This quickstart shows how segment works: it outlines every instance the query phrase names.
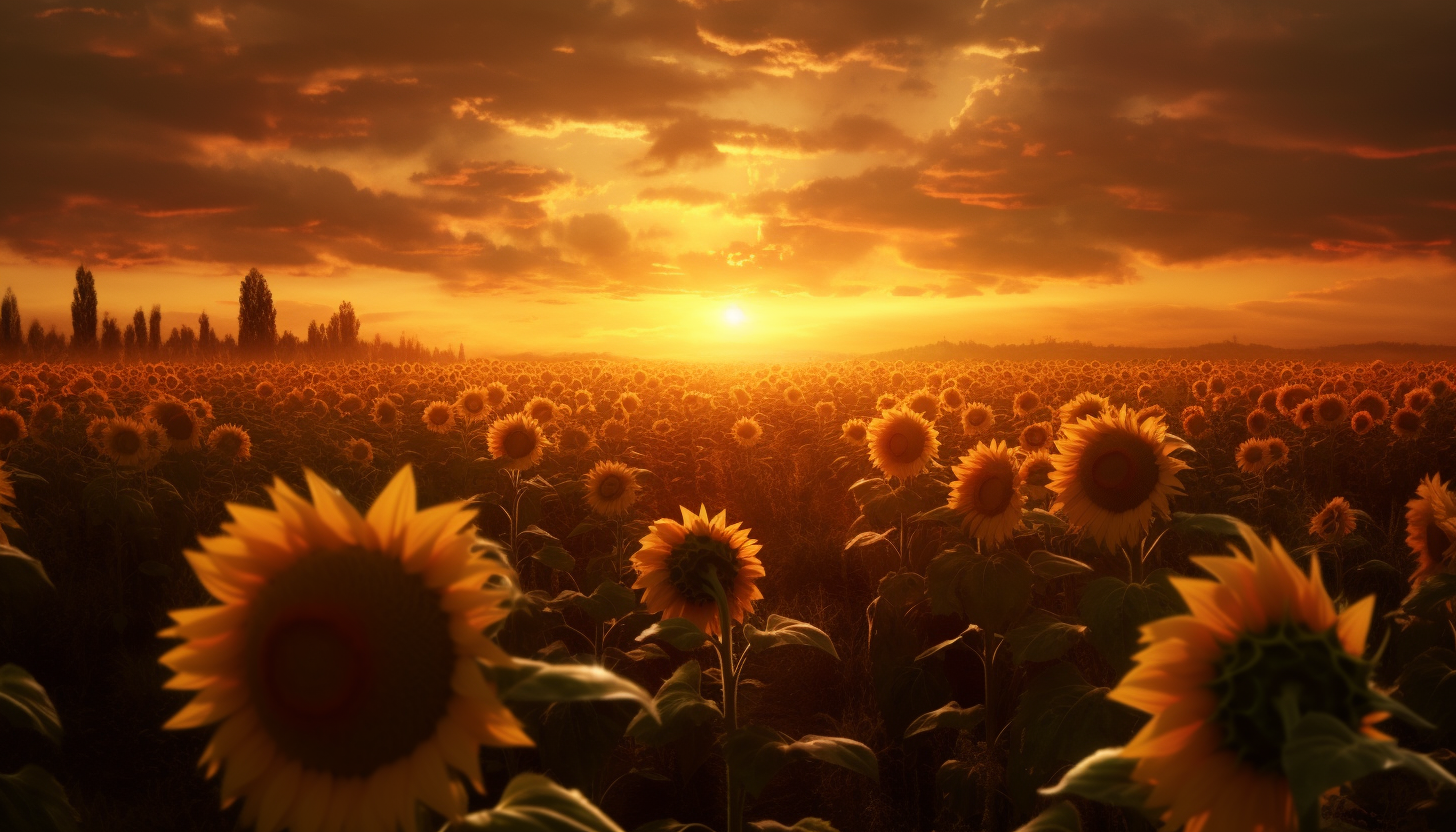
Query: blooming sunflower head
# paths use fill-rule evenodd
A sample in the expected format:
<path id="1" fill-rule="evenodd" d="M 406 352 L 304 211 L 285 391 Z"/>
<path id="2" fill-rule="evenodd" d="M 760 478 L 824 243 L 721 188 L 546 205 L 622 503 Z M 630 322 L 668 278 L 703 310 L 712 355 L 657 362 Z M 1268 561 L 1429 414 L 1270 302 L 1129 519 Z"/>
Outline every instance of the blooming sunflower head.
<path id="1" fill-rule="evenodd" d="M 170 449 L 181 451 L 193 450 L 201 446 L 202 438 L 202 424 L 195 411 L 186 403 L 171 397 L 152 402 L 145 410 L 145 415 L 165 431 Z"/>
<path id="2" fill-rule="evenodd" d="M 522 410 L 542 425 L 552 421 L 556 414 L 556 404 L 550 399 L 542 396 L 532 397 Z"/>
<path id="3" fill-rule="evenodd" d="M 1416 496 L 1407 503 L 1406 520 L 1406 543 L 1417 558 L 1417 569 L 1412 578 L 1412 584 L 1418 584 L 1432 575 L 1452 569 L 1456 562 L 1456 498 L 1448 483 L 1443 483 L 1439 473 L 1425 476 L 1417 487 Z"/>
<path id="4" fill-rule="evenodd" d="M 28 431 L 24 417 L 20 414 L 7 408 L 0 408 L 0 448 L 8 447 L 18 443 L 26 437 Z"/>
<path id="5" fill-rule="evenodd" d="M 511 395 L 505 384 L 497 381 L 489 383 L 485 388 L 484 393 L 487 404 L 492 408 L 498 410 L 506 405 L 511 399 Z"/>
<path id="6" fill-rule="evenodd" d="M 858 445 L 865 443 L 868 435 L 866 423 L 860 419 L 849 419 L 842 425 L 841 436 L 844 441 L 851 444 Z"/>
<path id="7" fill-rule="evenodd" d="M 1391 427 L 1396 436 L 1402 439 L 1410 439 L 1419 434 L 1424 424 L 1423 416 L 1421 412 L 1409 407 L 1402 407 L 1393 414 L 1390 421 Z"/>
<path id="8" fill-rule="evenodd" d="M 885 410 L 881 417 L 872 420 L 868 427 L 868 448 L 871 461 L 887 475 L 907 480 L 919 475 L 939 451 L 938 433 L 928 420 L 912 409 Z"/>
<path id="9" fill-rule="evenodd" d="M 584 477 L 587 503 L 594 512 L 605 517 L 618 517 L 627 513 L 635 503 L 640 491 L 635 470 L 622 463 L 613 461 L 599 461 Z"/>
<path id="10" fill-rule="evenodd" d="M 526 470 L 538 464 L 544 454 L 544 436 L 538 423 L 530 417 L 519 413 L 496 420 L 491 426 L 488 436 L 488 446 L 493 458 L 504 461 L 507 469 L 519 471 Z"/>
<path id="11" fill-rule="evenodd" d="M 1055 470 L 1050 454 L 1043 450 L 1028 455 L 1022 460 L 1020 468 L 1020 476 L 1024 490 L 1028 497 L 1038 499 L 1052 495 L 1049 485 L 1051 473 Z"/>
<path id="12" fill-rule="evenodd" d="M 1172 456 L 1173 452 L 1190 448 L 1185 442 L 1169 434 L 1161 421 L 1153 420 L 1138 423 L 1133 412 L 1124 406 L 1064 427 L 1062 437 L 1056 441 L 1057 453 L 1052 457 L 1055 469 L 1048 485 L 1058 494 L 1056 505 L 1064 509 L 1070 522 L 1108 549 L 1132 544 L 1147 530 L 1155 511 L 1165 517 L 1169 512 L 1168 496 L 1182 494 L 1176 474 L 1190 466 Z"/>
<path id="13" fill-rule="evenodd" d="M 1255 437 L 1245 440 L 1239 445 L 1235 453 L 1235 461 L 1240 472 L 1248 474 L 1258 474 L 1263 472 L 1270 464 L 1267 441 Z"/>
<path id="14" fill-rule="evenodd" d="M 1272 422 L 1271 414 L 1259 408 L 1250 411 L 1245 420 L 1247 430 L 1252 437 L 1259 437 L 1268 432 Z"/>
<path id="15" fill-rule="evenodd" d="M 342 494 L 308 471 L 312 503 L 278 480 L 270 490 L 276 510 L 232 505 L 221 535 L 200 539 L 201 549 L 185 553 L 199 579 L 219 605 L 172 611 L 175 624 L 161 635 L 185 640 L 160 660 L 176 673 L 166 687 L 198 693 L 165 727 L 178 729 L 218 724 L 201 760 L 210 777 L 221 769 L 223 800 L 244 800 L 242 822 L 260 828 L 368 830 L 411 828 L 417 799 L 449 818 L 462 814 L 465 796 L 452 777 L 452 768 L 482 790 L 479 746 L 524 746 L 532 743 L 478 665 L 510 665 L 513 660 L 481 632 L 505 617 L 514 577 L 495 549 L 471 529 L 472 513 L 462 501 L 416 511 L 414 480 L 408 467 L 399 473 L 362 517 Z"/>
<path id="16" fill-rule="evenodd" d="M 628 435 L 628 423 L 622 419 L 614 418 L 610 418 L 603 422 L 601 429 L 601 434 L 604 439 L 610 442 L 621 442 L 626 440 Z"/>
<path id="17" fill-rule="evenodd" d="M 141 467 L 148 461 L 152 453 L 152 449 L 147 430 L 147 425 L 135 419 L 120 417 L 107 420 L 99 441 L 101 452 L 111 461 L 116 464 L 129 467 Z"/>
<path id="18" fill-rule="evenodd" d="M 213 429 L 208 435 L 207 444 L 213 454 L 228 462 L 240 462 L 248 460 L 251 454 L 251 441 L 249 433 L 239 426 L 232 424 L 222 424 Z"/>
<path id="19" fill-rule="evenodd" d="M 1022 523 L 1021 514 L 1026 498 L 1021 489 L 1021 471 L 1005 441 L 979 442 L 953 469 L 956 479 L 952 483 L 947 506 L 961 515 L 962 525 L 968 534 L 986 543 L 996 545 L 1010 538 Z"/>
<path id="20" fill-rule="evenodd" d="M 1347 536 L 1355 530 L 1358 514 L 1343 496 L 1335 496 L 1311 519 L 1308 529 L 1310 534 L 1324 541 L 1337 541 Z"/>
<path id="21" fill-rule="evenodd" d="M 373 446 L 364 438 L 355 438 L 348 441 L 344 448 L 345 455 L 352 463 L 364 467 L 371 465 L 374 457 Z"/>
<path id="22" fill-rule="evenodd" d="M 939 416 L 940 408 L 940 401 L 938 397 L 925 388 L 913 392 L 905 398 L 901 406 L 903 410 L 913 411 L 929 422 L 933 422 Z"/>
<path id="23" fill-rule="evenodd" d="M 467 422 L 475 422 L 489 417 L 490 408 L 486 390 L 476 387 L 471 387 L 461 392 L 455 403 L 455 409 L 461 420 Z"/>
<path id="24" fill-rule="evenodd" d="M 422 420 L 428 430 L 437 433 L 446 433 L 455 425 L 455 411 L 450 403 L 443 401 L 435 401 L 427 405 L 422 415 Z"/>
<path id="25" fill-rule="evenodd" d="M 649 613 L 661 612 L 665 618 L 684 617 L 710 635 L 721 635 L 721 629 L 711 576 L 715 576 L 726 597 L 731 622 L 742 622 L 751 609 L 754 601 L 763 597 L 755 583 L 766 574 L 758 555 L 761 548 L 741 523 L 726 525 L 726 511 L 710 518 L 704 506 L 697 514 L 683 507 L 681 524 L 665 517 L 653 523 L 631 560 L 639 576 L 633 589 L 644 589 L 643 604 Z"/>
<path id="26" fill-rule="evenodd" d="M 1098 416 L 1111 407 L 1107 398 L 1098 394 L 1089 392 L 1083 392 L 1061 406 L 1059 416 L 1062 423 L 1069 424 L 1075 423 L 1081 419 L 1090 416 Z"/>
<path id="27" fill-rule="evenodd" d="M 827 420 L 833 418 L 837 409 L 834 401 L 830 400 L 823 400 L 816 403 L 815 408 L 816 417 L 822 420 Z"/>
<path id="28" fill-rule="evenodd" d="M 1314 422 L 1317 426 L 1329 429 L 1343 426 L 1349 418 L 1349 405 L 1343 397 L 1337 394 L 1331 393 L 1320 396 L 1313 400 L 1313 410 Z"/>
<path id="29" fill-rule="evenodd" d="M 1041 398 L 1035 391 L 1027 390 L 1016 395 L 1013 401 L 1013 413 L 1019 418 L 1028 418 L 1041 406 Z"/>
<path id="30" fill-rule="evenodd" d="M 1021 431 L 1018 437 L 1018 443 L 1020 448 L 1028 453 L 1034 453 L 1050 448 L 1052 441 L 1052 430 L 1050 424 L 1043 422 L 1026 425 Z"/>
<path id="31" fill-rule="evenodd" d="M 763 431 L 757 420 L 751 417 L 742 417 L 736 420 L 731 430 L 731 435 L 734 441 L 741 447 L 752 447 L 760 441 Z"/>
<path id="32" fill-rule="evenodd" d="M 1369 683 L 1372 665 L 1362 658 L 1374 605 L 1372 596 L 1337 612 L 1322 583 L 1317 558 L 1312 558 L 1309 574 L 1302 573 L 1276 540 L 1266 546 L 1251 530 L 1242 532 L 1251 555 L 1194 557 L 1193 561 L 1216 579 L 1171 578 L 1191 613 L 1157 620 L 1141 628 L 1143 649 L 1134 656 L 1135 665 L 1107 697 L 1153 716 L 1120 754 L 1137 760 L 1132 778 L 1153 787 L 1146 805 L 1163 807 L 1164 828 L 1285 830 L 1295 825 L 1290 789 L 1281 764 L 1286 709 L 1300 714 L 1323 713 L 1371 736 L 1384 738 L 1370 726 L 1386 717 Z"/>
<path id="33" fill-rule="evenodd" d="M 991 430 L 995 422 L 994 413 L 990 407 L 980 402 L 968 404 L 961 414 L 961 425 L 966 435 L 971 436 L 981 435 Z"/>

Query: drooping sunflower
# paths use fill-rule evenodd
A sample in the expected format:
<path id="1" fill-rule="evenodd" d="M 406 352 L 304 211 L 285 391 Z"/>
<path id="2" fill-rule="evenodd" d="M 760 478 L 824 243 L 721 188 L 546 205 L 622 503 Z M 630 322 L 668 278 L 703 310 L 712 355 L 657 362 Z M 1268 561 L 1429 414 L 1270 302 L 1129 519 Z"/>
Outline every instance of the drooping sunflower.
<path id="1" fill-rule="evenodd" d="M 823 400 L 816 403 L 815 408 L 815 414 L 818 419 L 826 421 L 834 417 L 836 408 L 835 402 L 831 400 Z"/>
<path id="2" fill-rule="evenodd" d="M 1351 429 L 1357 436 L 1363 436 L 1369 433 L 1375 425 L 1375 421 L 1371 415 L 1365 411 L 1357 411 L 1352 416 L 1350 422 Z"/>
<path id="3" fill-rule="evenodd" d="M 493 458 L 506 461 L 506 469 L 519 471 L 526 470 L 538 464 L 544 454 L 544 436 L 538 423 L 529 416 L 517 413 L 495 421 L 488 432 L 488 446 Z"/>
<path id="4" fill-rule="evenodd" d="M 522 411 L 543 425 L 551 421 L 556 415 L 556 405 L 551 399 L 541 396 L 537 396 L 530 399 Z"/>
<path id="5" fill-rule="evenodd" d="M 511 399 L 511 394 L 506 386 L 500 382 L 490 382 L 485 389 L 485 394 L 486 400 L 490 407 L 496 410 L 503 408 Z"/>
<path id="6" fill-rule="evenodd" d="M 1005 441 L 993 440 L 990 444 L 978 443 L 953 469 L 956 479 L 952 484 L 948 500 L 948 507 L 961 514 L 963 527 L 968 534 L 986 543 L 994 545 L 1010 538 L 1021 524 L 1021 512 L 1027 498 L 1023 493 L 1020 469 Z"/>
<path id="7" fill-rule="evenodd" d="M 239 462 L 248 460 L 251 455 L 251 441 L 249 433 L 238 425 L 230 424 L 222 424 L 213 429 L 208 435 L 207 444 L 212 453 L 228 462 Z"/>
<path id="8" fill-rule="evenodd" d="M 1055 506 L 1063 509 L 1070 523 L 1108 549 L 1134 544 L 1150 525 L 1154 512 L 1168 517 L 1170 496 L 1183 494 L 1176 474 L 1190 466 L 1172 456 L 1175 451 L 1191 449 L 1185 442 L 1169 434 L 1161 421 L 1151 420 L 1138 424 L 1133 411 L 1123 406 L 1063 427 L 1063 436 L 1056 441 L 1057 453 L 1052 457 L 1055 468 L 1048 486 L 1058 494 Z"/>
<path id="9" fill-rule="evenodd" d="M 886 475 L 908 480 L 920 474 L 939 451 L 938 434 L 935 428 L 916 411 L 903 409 L 884 411 L 882 416 L 871 421 L 868 427 L 868 450 L 871 461 Z"/>
<path id="10" fill-rule="evenodd" d="M 381 427 L 388 428 L 394 428 L 399 422 L 399 409 L 395 402 L 387 396 L 381 396 L 374 401 L 372 412 L 372 420 Z"/>
<path id="11" fill-rule="evenodd" d="M 0 408 L 0 448 L 5 448 L 18 443 L 25 438 L 28 432 L 24 416 L 10 409 Z"/>
<path id="12" fill-rule="evenodd" d="M 230 505 L 233 522 L 223 524 L 223 535 L 200 538 L 201 550 L 185 553 L 202 584 L 222 604 L 171 612 L 176 625 L 160 635 L 187 640 L 160 659 L 176 673 L 166 687 L 199 692 L 165 727 L 175 730 L 219 723 L 201 760 L 209 778 L 221 770 L 224 805 L 243 798 L 241 823 L 261 829 L 344 830 L 413 829 L 417 800 L 450 819 L 463 813 L 466 796 L 451 775 L 452 768 L 483 792 L 478 747 L 533 744 L 476 663 L 510 666 L 513 660 L 481 632 L 506 616 L 513 574 L 471 527 L 472 512 L 460 501 L 417 512 L 414 478 L 407 467 L 395 477 L 362 518 L 345 497 L 311 472 L 306 472 L 312 503 L 278 480 L 269 491 L 277 510 Z"/>
<path id="13" fill-rule="evenodd" d="M 1271 414 L 1264 410 L 1257 408 L 1250 411 L 1245 420 L 1247 430 L 1252 437 L 1260 437 L 1267 433 L 1272 423 Z"/>
<path id="14" fill-rule="evenodd" d="M 202 424 L 195 411 L 184 402 L 174 398 L 169 397 L 151 403 L 144 411 L 145 415 L 162 428 L 167 434 L 169 449 L 180 451 L 188 451 L 200 448 L 202 441 Z"/>
<path id="15" fill-rule="evenodd" d="M 446 433 L 455 425 L 455 411 L 452 405 L 444 401 L 437 400 L 426 406 L 421 418 L 427 429 L 436 433 Z"/>
<path id="16" fill-rule="evenodd" d="M 1390 421 L 1391 427 L 1396 436 L 1402 439 L 1410 439 L 1419 434 L 1424 424 L 1423 416 L 1421 412 L 1409 407 L 1402 407 L 1392 415 Z"/>
<path id="17" fill-rule="evenodd" d="M 598 461 L 583 478 L 586 488 L 586 501 L 591 509 L 599 515 L 610 518 L 625 515 L 636 502 L 640 489 L 634 469 L 622 463 L 614 461 Z"/>
<path id="18" fill-rule="evenodd" d="M 471 387 L 461 392 L 454 405 L 460 420 L 467 423 L 483 420 L 489 416 L 490 408 L 487 397 L 487 391 L 477 387 Z"/>
<path id="19" fill-rule="evenodd" d="M 766 574 L 758 555 L 761 548 L 741 523 L 726 525 L 726 512 L 721 511 L 710 519 L 704 506 L 697 514 L 681 506 L 682 523 L 664 517 L 653 523 L 631 560 L 639 575 L 633 589 L 644 589 L 643 604 L 649 613 L 662 612 L 664 618 L 687 618 L 709 635 L 721 635 L 717 605 L 712 592 L 709 571 L 715 574 L 727 598 L 731 622 L 741 622 L 752 609 L 753 602 L 763 597 L 755 582 Z"/>
<path id="20" fill-rule="evenodd" d="M 867 441 L 868 432 L 866 423 L 860 419 L 850 419 L 843 423 L 841 431 L 841 437 L 845 442 L 856 445 L 863 444 Z"/>
<path id="21" fill-rule="evenodd" d="M 1357 516 L 1345 497 L 1335 496 L 1311 520 L 1308 529 L 1310 534 L 1325 541 L 1336 541 L 1355 531 Z"/>
<path id="22" fill-rule="evenodd" d="M 1192 613 L 1160 619 L 1141 627 L 1143 650 L 1134 656 L 1136 665 L 1107 697 L 1153 716 L 1120 754 L 1137 760 L 1132 779 L 1152 786 L 1146 805 L 1163 807 L 1163 829 L 1282 831 L 1298 825 L 1290 790 L 1280 762 L 1285 729 L 1279 703 L 1291 697 L 1298 714 L 1324 713 L 1375 739 L 1389 739 L 1371 726 L 1385 718 L 1370 687 L 1371 664 L 1362 658 L 1374 605 L 1373 595 L 1337 613 L 1321 579 L 1317 558 L 1312 558 L 1308 576 L 1301 572 L 1275 539 L 1267 546 L 1247 528 L 1243 537 L 1252 555 L 1194 557 L 1193 561 L 1217 579 L 1171 578 Z"/>
<path id="23" fill-rule="evenodd" d="M 990 407 L 980 402 L 975 402 L 966 406 L 961 415 L 961 425 L 965 434 L 969 436 L 976 436 L 984 434 L 992 429 L 995 423 L 994 413 Z"/>
<path id="24" fill-rule="evenodd" d="M 735 421 L 730 433 L 733 439 L 740 447 L 752 447 L 760 441 L 763 431 L 757 420 L 751 417 L 741 417 Z"/>
<path id="25" fill-rule="evenodd" d="M 1422 479 L 1416 490 L 1416 496 L 1406 503 L 1406 543 L 1417 558 L 1417 568 L 1411 579 L 1414 586 L 1430 576 L 1450 569 L 1456 562 L 1452 548 L 1456 540 L 1456 496 L 1438 474 L 1431 474 Z"/>
<path id="26" fill-rule="evenodd" d="M 1267 440 L 1266 454 L 1269 468 L 1287 465 L 1289 461 L 1289 450 L 1287 445 L 1284 440 L 1278 437 L 1272 437 Z"/>
<path id="27" fill-rule="evenodd" d="M 604 439 L 610 442 L 621 442 L 626 440 L 628 436 L 628 424 L 621 419 L 615 418 L 605 420 L 601 427 L 601 434 Z"/>

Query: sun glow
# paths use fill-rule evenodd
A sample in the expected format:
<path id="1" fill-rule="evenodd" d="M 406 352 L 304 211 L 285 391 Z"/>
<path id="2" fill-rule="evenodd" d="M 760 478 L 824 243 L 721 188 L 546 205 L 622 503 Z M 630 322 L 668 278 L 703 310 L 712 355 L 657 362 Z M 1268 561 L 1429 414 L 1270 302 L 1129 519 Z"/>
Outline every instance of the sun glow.
<path id="1" fill-rule="evenodd" d="M 737 305 L 732 305 L 723 311 L 723 319 L 729 326 L 738 327 L 742 325 L 747 321 L 747 317 L 743 310 Z"/>

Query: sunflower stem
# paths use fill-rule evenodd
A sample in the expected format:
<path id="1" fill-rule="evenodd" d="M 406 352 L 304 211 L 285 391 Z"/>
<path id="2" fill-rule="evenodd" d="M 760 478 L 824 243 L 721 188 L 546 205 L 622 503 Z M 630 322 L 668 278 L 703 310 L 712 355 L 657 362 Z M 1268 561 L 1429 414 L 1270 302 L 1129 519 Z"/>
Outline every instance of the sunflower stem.
<path id="1" fill-rule="evenodd" d="M 737 731 L 737 678 L 732 639 L 732 622 L 726 593 L 714 569 L 710 567 L 706 571 L 706 576 L 718 608 L 720 635 L 716 643 L 718 649 L 722 679 L 723 712 L 726 732 L 725 737 L 730 737 Z M 740 788 L 730 766 L 725 765 L 725 789 L 727 797 L 725 832 L 742 832 L 742 814 L 743 802 Z"/>
<path id="2" fill-rule="evenodd" d="M 987 830 L 1003 828 L 999 796 L 1002 767 L 997 753 L 998 741 L 1001 731 L 998 708 L 1000 703 L 996 688 L 995 663 L 1002 637 L 987 631 L 983 633 L 982 653 L 984 677 L 984 693 L 987 765 L 986 769 L 985 798 L 981 828 Z"/>

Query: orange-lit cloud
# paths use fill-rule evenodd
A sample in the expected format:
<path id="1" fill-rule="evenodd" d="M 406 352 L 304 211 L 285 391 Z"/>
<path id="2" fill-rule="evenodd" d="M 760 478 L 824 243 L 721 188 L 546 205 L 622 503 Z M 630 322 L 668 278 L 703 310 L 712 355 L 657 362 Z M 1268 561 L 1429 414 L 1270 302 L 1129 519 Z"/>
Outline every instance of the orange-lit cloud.
<path id="1" fill-rule="evenodd" d="M 26 0 L 1 7 L 0 245 L 18 291 L 39 310 L 63 308 L 66 271 L 85 261 L 125 307 L 175 293 L 180 274 L 209 287 L 184 303 L 236 294 L 229 284 L 252 265 L 285 280 L 303 310 L 340 294 L 394 317 L 375 320 L 494 349 L 491 339 L 396 298 L 406 293 L 460 309 L 511 306 L 555 332 L 600 333 L 572 347 L 661 354 L 679 341 L 658 326 L 596 328 L 593 316 L 620 307 L 649 317 L 685 298 L 740 299 L 821 317 L 821 328 L 793 330 L 828 351 L 864 348 L 861 311 L 875 308 L 900 344 L 926 340 L 923 324 L 944 321 L 946 337 L 988 339 L 1083 335 L 1075 310 L 1096 306 L 1098 340 L 1163 344 L 1230 335 L 1274 343 L 1334 343 L 1360 337 L 1444 339 L 1426 310 L 1456 278 L 1456 6 L 1412 0 L 1272 4 L 1240 0 L 1026 0 L 970 4 L 956 0 L 530 0 L 356 3 L 120 0 L 83 6 Z M 757 312 L 735 339 L 760 338 L 779 316 Z M 1159 324 L 1169 313 L 1192 319 L 1175 328 Z"/>

